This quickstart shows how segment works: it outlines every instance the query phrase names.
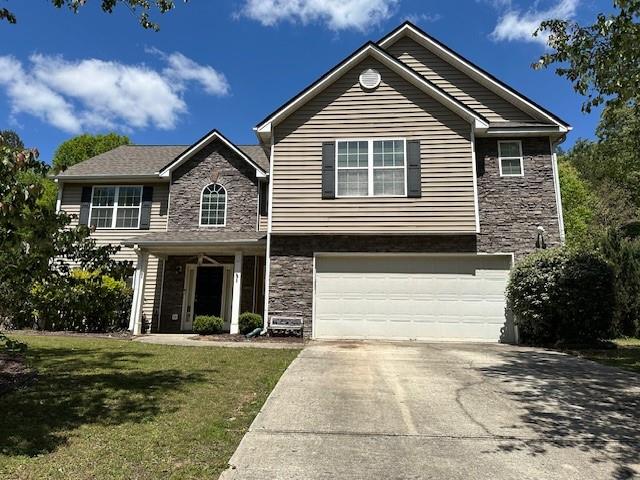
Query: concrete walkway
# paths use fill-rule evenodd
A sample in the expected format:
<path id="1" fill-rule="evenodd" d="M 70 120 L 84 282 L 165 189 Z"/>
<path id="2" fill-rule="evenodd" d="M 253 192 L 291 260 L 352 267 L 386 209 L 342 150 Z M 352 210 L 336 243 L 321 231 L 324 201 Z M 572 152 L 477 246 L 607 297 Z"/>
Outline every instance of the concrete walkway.
<path id="1" fill-rule="evenodd" d="M 634 479 L 640 470 L 640 376 L 557 353 L 541 350 L 495 345 L 355 343 L 311 343 L 285 372 L 229 462 L 231 466 L 220 479 L 514 479 Z"/>
<path id="2" fill-rule="evenodd" d="M 201 340 L 197 339 L 197 335 L 191 334 L 148 334 L 134 337 L 133 341 L 143 343 L 165 345 L 187 346 L 200 347 L 223 347 L 246 348 L 283 349 L 296 349 L 303 348 L 304 344 L 300 343 L 273 342 L 265 341 L 215 341 Z"/>

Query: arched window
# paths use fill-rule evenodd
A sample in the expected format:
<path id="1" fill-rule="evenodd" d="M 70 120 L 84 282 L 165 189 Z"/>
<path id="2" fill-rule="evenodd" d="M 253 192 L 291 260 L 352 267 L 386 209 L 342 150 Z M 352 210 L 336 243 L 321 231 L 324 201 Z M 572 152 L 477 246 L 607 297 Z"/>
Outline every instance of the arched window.
<path id="1" fill-rule="evenodd" d="M 224 226 L 226 219 L 226 203 L 227 199 L 226 195 L 226 191 L 222 185 L 216 184 L 210 184 L 203 189 L 201 196 L 200 219 L 200 226 Z"/>

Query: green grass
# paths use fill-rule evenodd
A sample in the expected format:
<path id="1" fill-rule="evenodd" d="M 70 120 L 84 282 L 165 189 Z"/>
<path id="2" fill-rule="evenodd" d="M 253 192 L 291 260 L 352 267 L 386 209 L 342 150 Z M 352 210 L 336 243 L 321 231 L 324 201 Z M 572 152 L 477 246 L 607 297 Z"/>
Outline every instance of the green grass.
<path id="1" fill-rule="evenodd" d="M 298 350 L 204 347 L 200 348 L 151 345 L 119 340 L 24 335 L 18 337 L 29 345 L 28 363 L 39 371 L 38 381 L 29 388 L 0 397 L 0 479 L 156 479 L 217 478 L 282 373 L 297 354 Z"/>
<path id="2" fill-rule="evenodd" d="M 588 349 L 581 350 L 575 353 L 581 356 L 597 362 L 603 364 L 620 368 L 640 373 L 640 338 L 630 338 L 614 340 L 618 347 L 617 349 L 592 350 Z"/>

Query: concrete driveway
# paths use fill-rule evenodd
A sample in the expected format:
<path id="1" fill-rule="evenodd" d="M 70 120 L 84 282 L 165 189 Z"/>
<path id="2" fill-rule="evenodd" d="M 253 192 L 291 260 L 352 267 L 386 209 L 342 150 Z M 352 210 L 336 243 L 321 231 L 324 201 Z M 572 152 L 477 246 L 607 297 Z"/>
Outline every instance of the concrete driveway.
<path id="1" fill-rule="evenodd" d="M 627 479 L 640 474 L 640 376 L 557 353 L 542 350 L 496 345 L 359 343 L 315 343 L 305 348 L 285 373 L 231 459 L 223 479 L 545 479 Z"/>

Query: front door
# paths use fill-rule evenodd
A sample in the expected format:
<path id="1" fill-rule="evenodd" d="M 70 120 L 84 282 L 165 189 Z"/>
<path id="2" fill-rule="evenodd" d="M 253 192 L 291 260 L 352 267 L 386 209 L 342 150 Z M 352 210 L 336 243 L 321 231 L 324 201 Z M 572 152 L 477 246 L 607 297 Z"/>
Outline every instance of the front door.
<path id="1" fill-rule="evenodd" d="M 196 288 L 194 302 L 194 317 L 200 315 L 216 316 L 220 317 L 222 312 L 224 267 L 209 267 L 199 266 L 197 270 Z"/>
<path id="2" fill-rule="evenodd" d="M 191 331 L 195 316 L 200 315 L 205 315 L 226 316 L 224 311 L 225 302 L 223 297 L 224 287 L 224 267 L 220 266 L 198 266 L 194 264 L 186 264 L 185 277 L 183 296 L 182 321 L 181 330 L 186 331 Z"/>

